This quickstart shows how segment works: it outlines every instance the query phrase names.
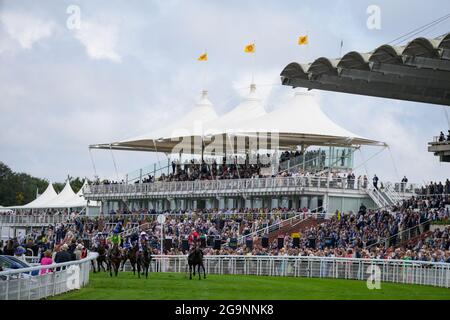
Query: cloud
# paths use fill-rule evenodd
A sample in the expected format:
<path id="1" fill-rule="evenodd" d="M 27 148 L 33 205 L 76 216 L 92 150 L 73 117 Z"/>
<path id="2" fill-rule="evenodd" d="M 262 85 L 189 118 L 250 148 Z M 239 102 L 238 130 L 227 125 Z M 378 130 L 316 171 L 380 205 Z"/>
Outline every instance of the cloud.
<path id="1" fill-rule="evenodd" d="M 116 63 L 121 62 L 121 57 L 118 52 L 119 32 L 119 28 L 118 24 L 111 22 L 87 21 L 83 19 L 79 29 L 74 30 L 75 38 L 78 39 L 85 48 L 87 53 L 90 58 L 98 60 L 103 59 L 109 60 Z"/>
<path id="2" fill-rule="evenodd" d="M 24 1 L 5 1 L 0 7 L 0 52 L 21 50 L 24 54 L 0 54 L 0 86 L 2 126 L 0 137 L 1 160 L 19 170 L 61 182 L 68 173 L 83 176 L 92 172 L 87 145 L 108 142 L 140 135 L 160 128 L 175 121 L 192 109 L 205 87 L 218 114 L 223 114 L 238 105 L 247 94 L 253 70 L 258 91 L 268 112 L 283 105 L 283 100 L 293 98 L 293 88 L 280 85 L 279 73 L 290 61 L 307 62 L 321 56 L 334 57 L 338 55 L 340 40 L 344 39 L 344 53 L 350 50 L 369 50 L 435 18 L 433 14 L 447 3 L 443 0 L 430 3 L 425 11 L 418 0 L 396 2 L 379 0 L 383 11 L 383 25 L 381 31 L 369 31 L 366 26 L 368 0 L 327 3 L 327 10 L 323 10 L 324 3 L 313 1 L 263 2 L 251 0 L 245 2 L 233 0 L 225 2 L 164 0 L 140 2 L 133 6 L 114 0 L 106 6 L 98 1 L 79 1 L 81 12 L 81 30 L 66 29 L 66 6 L 54 1 L 24 6 Z M 441 110 L 429 105 L 317 91 L 313 94 L 322 97 L 321 108 L 340 125 L 357 134 L 389 143 L 400 175 L 406 174 L 410 180 L 437 179 L 448 169 L 426 150 L 426 141 L 446 126 Z M 120 172 L 128 172 L 158 161 L 165 163 L 165 155 L 115 151 L 114 155 Z M 387 179 L 396 179 L 389 153 L 385 151 L 369 162 L 370 170 Z M 110 151 L 94 150 L 94 157 L 98 173 L 103 177 L 116 178 Z M 248 54 L 243 53 L 243 46 L 254 39 L 257 45 L 254 64 L 250 63 Z M 297 36 L 309 29 L 310 46 L 296 46 Z M 206 65 L 197 62 L 197 58 L 207 48 L 210 59 Z M 24 25 L 18 23 L 14 16 L 29 17 Z M 398 16 L 414 16 L 399 24 Z M 366 159 L 378 150 L 363 151 Z M 11 11 L 16 14 L 5 21 L 3 17 Z M 208 70 L 206 82 L 202 73 L 205 66 Z M 300 128 L 304 119 L 298 119 Z"/>
<path id="3" fill-rule="evenodd" d="M 56 28 L 56 25 L 53 21 L 43 20 L 29 14 L 9 12 L 0 13 L 0 20 L 6 34 L 10 39 L 19 44 L 20 47 L 24 49 L 31 49 L 36 42 L 49 37 L 53 34 Z M 8 40 L 2 40 L 0 47 L 0 51 L 8 49 L 12 49 L 11 44 L 6 41 Z"/>

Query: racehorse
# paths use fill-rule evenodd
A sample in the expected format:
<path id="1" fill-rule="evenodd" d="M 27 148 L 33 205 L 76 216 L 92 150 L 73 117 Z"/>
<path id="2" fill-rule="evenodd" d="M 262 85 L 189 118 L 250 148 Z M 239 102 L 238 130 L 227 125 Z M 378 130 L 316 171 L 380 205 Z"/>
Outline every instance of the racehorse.
<path id="1" fill-rule="evenodd" d="M 107 261 L 108 269 L 110 273 L 111 278 L 112 276 L 112 269 L 114 268 L 115 277 L 116 276 L 118 276 L 118 273 L 122 259 L 122 255 L 120 250 L 118 244 L 114 244 L 112 248 L 108 250 Z"/>
<path id="2" fill-rule="evenodd" d="M 204 275 L 204 279 L 206 279 L 206 273 L 205 268 L 203 262 L 203 253 L 201 249 L 197 246 L 189 253 L 188 258 L 188 262 L 190 275 L 190 279 L 192 279 L 192 270 L 195 277 L 195 267 L 198 266 L 198 270 L 199 280 L 201 279 L 201 274 L 200 267 L 204 268 L 203 269 Z"/>
<path id="3" fill-rule="evenodd" d="M 102 268 L 106 273 L 106 270 L 104 266 L 103 267 L 103 263 L 107 264 L 107 260 L 106 251 L 105 247 L 101 244 L 97 247 L 92 247 L 91 250 L 98 253 L 98 256 L 96 260 L 99 272 L 100 272 Z M 94 260 L 91 260 L 94 274 L 96 271 L 95 267 Z"/>
<path id="4" fill-rule="evenodd" d="M 124 271 L 124 267 L 127 260 L 130 260 L 130 263 L 132 267 L 133 273 L 135 276 L 137 257 L 138 245 L 136 244 L 130 248 L 124 250 L 124 252 L 122 256 L 122 271 Z"/>
<path id="5" fill-rule="evenodd" d="M 143 271 L 142 273 L 144 276 L 144 273 L 147 279 L 148 277 L 148 272 L 151 260 L 152 259 L 151 254 L 147 246 L 145 244 L 142 249 L 142 251 L 138 251 L 136 255 L 138 276 L 140 278 L 141 267 Z"/>

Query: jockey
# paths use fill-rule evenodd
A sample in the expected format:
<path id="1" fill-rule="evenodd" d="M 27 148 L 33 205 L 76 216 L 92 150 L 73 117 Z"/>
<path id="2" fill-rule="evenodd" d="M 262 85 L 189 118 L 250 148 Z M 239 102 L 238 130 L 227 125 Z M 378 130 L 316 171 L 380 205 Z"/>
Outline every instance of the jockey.
<path id="1" fill-rule="evenodd" d="M 116 246 L 120 245 L 121 241 L 121 238 L 119 233 L 117 229 L 114 229 L 113 232 L 113 234 L 111 238 L 111 243 L 112 241 L 113 245 L 118 245 Z"/>
<path id="2" fill-rule="evenodd" d="M 98 232 L 93 238 L 93 240 L 92 238 L 94 248 L 98 248 L 100 245 L 102 241 L 103 243 L 103 236 L 101 232 Z"/>
<path id="3" fill-rule="evenodd" d="M 124 229 L 121 221 L 119 221 L 116 225 L 113 230 L 113 233 L 119 233 L 123 232 L 123 228 Z"/>
<path id="4" fill-rule="evenodd" d="M 139 238 L 138 242 L 139 246 L 139 251 L 143 251 L 143 246 L 147 246 L 147 245 L 149 238 L 146 232 L 142 231 Z"/>
<path id="5" fill-rule="evenodd" d="M 192 232 L 189 236 L 188 240 L 190 245 L 194 245 L 199 241 L 200 237 L 198 232 L 193 228 L 192 227 Z"/>

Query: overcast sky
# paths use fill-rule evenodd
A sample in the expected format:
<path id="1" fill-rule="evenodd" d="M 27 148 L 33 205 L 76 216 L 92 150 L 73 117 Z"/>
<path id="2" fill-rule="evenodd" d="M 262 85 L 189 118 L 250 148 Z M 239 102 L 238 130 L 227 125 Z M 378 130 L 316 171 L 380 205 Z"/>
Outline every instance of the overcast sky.
<path id="1" fill-rule="evenodd" d="M 245 94 L 251 78 L 252 66 L 248 55 L 243 52 L 244 46 L 254 40 L 257 45 L 254 64 L 255 80 L 267 111 L 273 110 L 293 95 L 292 89 L 280 85 L 279 73 L 291 61 L 310 62 L 319 56 L 338 57 L 341 38 L 344 42 L 343 51 L 369 51 L 450 12 L 449 0 L 435 1 L 367 1 L 363 0 L 345 1 L 191 1 L 185 0 L 133 1 L 49 1 L 0 0 L 0 159 L 16 171 L 21 171 L 54 181 L 63 181 L 67 175 L 93 177 L 94 173 L 88 150 L 88 144 L 111 142 L 149 132 L 183 114 L 195 104 L 203 87 L 209 90 L 209 97 L 218 113 L 222 114 L 236 106 Z M 311 91 L 320 99 L 322 108 L 331 119 L 356 134 L 389 143 L 391 153 L 385 151 L 367 163 L 366 168 L 369 174 L 377 173 L 382 179 L 393 180 L 406 174 L 411 182 L 421 182 L 449 177 L 450 166 L 427 152 L 427 141 L 448 127 L 442 106 L 317 91 Z M 164 155 L 137 152 L 115 151 L 114 156 L 120 175 L 165 159 Z M 102 177 L 116 178 L 111 152 L 104 150 L 93 150 L 92 154 L 98 174 Z M 381 29 L 367 28 L 367 7 L 376 4 L 381 10 Z M 450 20 L 419 35 L 434 37 L 450 31 Z M 73 15 L 66 12 L 75 4 L 80 10 L 80 29 L 70 28 Z M 206 48 L 209 56 L 206 84 L 202 77 L 204 65 L 196 59 Z M 309 34 L 309 46 L 296 45 L 298 35 Z M 379 149 L 366 147 L 361 152 L 366 160 Z M 361 156 L 358 151 L 355 165 L 365 172 Z"/>

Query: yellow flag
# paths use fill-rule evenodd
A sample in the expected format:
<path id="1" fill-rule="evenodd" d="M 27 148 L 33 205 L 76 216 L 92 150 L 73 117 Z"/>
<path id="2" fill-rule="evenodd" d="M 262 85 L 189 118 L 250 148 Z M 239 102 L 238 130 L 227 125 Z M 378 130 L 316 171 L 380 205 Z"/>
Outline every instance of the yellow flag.
<path id="1" fill-rule="evenodd" d="M 245 48 L 245 52 L 248 53 L 254 53 L 255 51 L 255 43 L 252 43 L 248 45 Z"/>
<path id="2" fill-rule="evenodd" d="M 308 36 L 306 35 L 304 36 L 300 36 L 298 40 L 298 44 L 301 45 L 307 45 L 308 43 Z"/>
<path id="3" fill-rule="evenodd" d="M 208 56 L 207 53 L 205 53 L 201 55 L 198 59 L 198 61 L 206 61 L 208 60 Z"/>

